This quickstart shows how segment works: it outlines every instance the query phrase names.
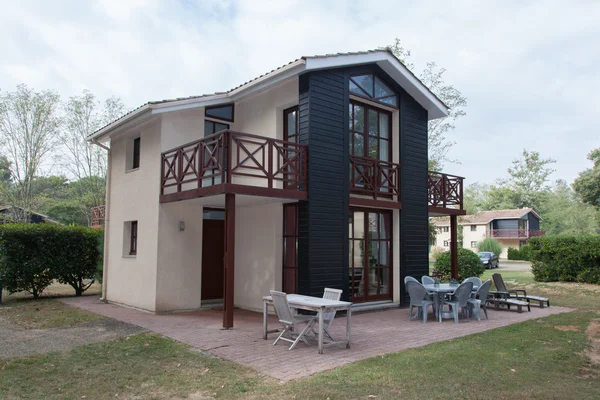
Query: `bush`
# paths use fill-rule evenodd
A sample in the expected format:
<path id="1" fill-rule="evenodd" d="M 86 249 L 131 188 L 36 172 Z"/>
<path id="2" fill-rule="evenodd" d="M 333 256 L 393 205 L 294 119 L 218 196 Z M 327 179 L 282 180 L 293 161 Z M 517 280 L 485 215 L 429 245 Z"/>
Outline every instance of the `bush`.
<path id="1" fill-rule="evenodd" d="M 101 231 L 83 227 L 66 226 L 46 224 L 11 224 L 0 227 L 0 272 L 5 288 L 10 292 L 27 291 L 37 298 L 48 285 L 55 279 L 62 283 L 71 285 L 75 290 L 76 295 L 80 296 L 93 282 L 100 257 L 98 250 L 98 237 Z"/>
<path id="2" fill-rule="evenodd" d="M 531 247 L 528 243 L 527 245 L 523 245 L 520 250 L 519 250 L 515 248 L 509 247 L 507 256 L 509 260 L 519 260 L 530 261 L 531 259 Z"/>
<path id="3" fill-rule="evenodd" d="M 496 240 L 490 237 L 488 237 L 479 243 L 478 250 L 480 252 L 491 252 L 495 254 L 495 255 L 499 257 L 502 252 L 503 248 L 501 244 Z"/>
<path id="4" fill-rule="evenodd" d="M 577 282 L 600 284 L 600 235 L 576 235 L 572 236 L 562 235 L 549 237 L 538 237 L 530 239 L 530 249 L 533 273 L 535 281 L 548 282 L 554 281 Z"/>
<path id="5" fill-rule="evenodd" d="M 483 264 L 477 254 L 470 250 L 462 248 L 458 248 L 458 280 L 461 281 L 468 277 L 479 277 L 484 273 L 485 269 Z M 442 280 L 449 280 L 451 277 L 451 253 L 448 251 L 442 254 L 436 261 L 434 269 L 434 275 L 440 276 Z"/>
<path id="6" fill-rule="evenodd" d="M 430 257 L 431 259 L 436 260 L 445 252 L 441 247 L 436 247 L 438 246 L 431 248 Z"/>

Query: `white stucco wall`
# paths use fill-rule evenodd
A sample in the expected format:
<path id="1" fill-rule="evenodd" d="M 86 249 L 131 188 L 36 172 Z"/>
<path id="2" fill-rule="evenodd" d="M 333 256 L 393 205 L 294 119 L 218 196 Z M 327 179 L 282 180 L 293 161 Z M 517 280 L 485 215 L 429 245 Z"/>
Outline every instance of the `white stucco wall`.
<path id="1" fill-rule="evenodd" d="M 486 225 L 482 224 L 476 225 L 476 231 L 471 231 L 471 225 L 466 223 L 463 227 L 463 247 L 470 250 L 474 251 L 478 251 L 477 247 L 473 248 L 471 246 L 471 242 L 475 242 L 479 243 L 486 238 L 487 231 L 486 229 Z"/>
<path id="2" fill-rule="evenodd" d="M 111 141 L 111 179 L 110 198 L 108 202 L 110 219 L 108 222 L 110 235 L 108 239 L 108 267 L 106 277 L 107 292 L 106 296 L 108 301 L 127 305 L 151 311 L 155 311 L 156 289 L 156 277 L 159 204 L 160 164 L 160 132 L 157 124 L 146 124 Z M 137 256 L 124 255 L 124 242 L 129 242 L 128 238 L 124 238 L 124 225 L 125 221 L 138 221 L 138 235 Z M 126 173 L 127 143 L 137 136 L 141 136 L 140 168 Z"/>
<path id="3" fill-rule="evenodd" d="M 204 118 L 205 108 L 198 108 L 163 114 L 161 117 L 161 153 L 184 144 L 200 139 L 204 137 Z"/>
<path id="4" fill-rule="evenodd" d="M 269 290 L 281 290 L 282 276 L 283 209 L 281 204 L 260 205 L 236 208 L 235 262 L 235 293 L 234 304 L 239 307 L 254 310 L 262 310 L 262 297 L 269 294 Z"/>
<path id="5" fill-rule="evenodd" d="M 197 204 L 183 201 L 181 202 L 160 204 L 158 254 L 158 261 L 156 307 L 157 312 L 189 310 L 198 309 L 201 305 L 202 242 L 203 214 L 202 206 Z M 184 231 L 179 231 L 179 221 L 183 221 L 185 225 Z"/>

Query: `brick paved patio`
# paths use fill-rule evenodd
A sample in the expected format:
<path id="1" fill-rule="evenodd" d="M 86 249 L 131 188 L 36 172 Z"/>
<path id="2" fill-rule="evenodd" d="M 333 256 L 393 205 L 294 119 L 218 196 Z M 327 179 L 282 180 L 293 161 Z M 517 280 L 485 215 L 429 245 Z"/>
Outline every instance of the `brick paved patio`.
<path id="1" fill-rule="evenodd" d="M 532 306 L 532 312 L 499 311 L 489 310 L 489 320 L 462 321 L 457 325 L 447 319 L 443 323 L 431 322 L 424 324 L 419 320 L 408 321 L 408 309 L 396 309 L 352 315 L 352 348 L 326 348 L 324 355 L 318 355 L 316 345 L 309 347 L 301 343 L 292 351 L 288 351 L 285 344 L 271 346 L 275 336 L 271 334 L 268 341 L 262 340 L 262 314 L 241 310 L 235 310 L 234 330 L 222 330 L 222 312 L 217 310 L 206 310 L 188 313 L 157 315 L 101 302 L 96 296 L 64 299 L 65 303 L 118 320 L 139 326 L 186 344 L 198 350 L 251 367 L 260 372 L 283 381 L 287 381 L 305 377 L 363 359 L 427 345 L 439 341 L 448 340 L 532 319 L 570 311 L 566 308 L 556 307 L 540 309 Z M 346 322 L 343 317 L 333 323 L 332 334 L 344 335 Z M 269 326 L 276 326 L 278 321 L 272 316 Z"/>

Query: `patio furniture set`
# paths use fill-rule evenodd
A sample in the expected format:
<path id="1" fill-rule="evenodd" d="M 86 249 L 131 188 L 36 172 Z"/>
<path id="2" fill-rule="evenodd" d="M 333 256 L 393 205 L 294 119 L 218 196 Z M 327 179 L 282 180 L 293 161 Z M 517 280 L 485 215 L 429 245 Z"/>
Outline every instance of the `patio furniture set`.
<path id="1" fill-rule="evenodd" d="M 550 305 L 548 298 L 537 296 L 529 296 L 524 289 L 517 289 L 507 290 L 501 275 L 496 273 L 492 277 L 497 291 L 490 291 L 492 280 L 483 282 L 477 277 L 466 278 L 461 284 L 442 284 L 428 276 L 423 276 L 421 282 L 412 277 L 407 276 L 404 281 L 410 297 L 409 320 L 413 318 L 413 308 L 417 309 L 417 316 L 423 318 L 423 323 L 427 322 L 428 309 L 430 305 L 436 318 L 442 323 L 443 318 L 453 318 L 455 323 L 459 323 L 459 313 L 470 320 L 475 311 L 477 319 L 481 321 L 481 310 L 482 308 L 487 320 L 487 305 L 491 304 L 497 309 L 504 307 L 510 310 L 511 306 L 516 306 L 518 313 L 522 312 L 524 307 L 531 311 L 530 305 L 532 301 L 538 302 L 540 308 Z M 444 310 L 445 306 L 448 306 L 448 310 Z"/>
<path id="2" fill-rule="evenodd" d="M 289 350 L 293 350 L 300 341 L 309 345 L 309 340 L 316 339 L 319 354 L 323 354 L 323 348 L 342 345 L 350 349 L 352 302 L 341 301 L 342 290 L 325 288 L 322 298 L 296 294 L 289 294 L 272 290 L 269 296 L 263 297 L 263 339 L 268 340 L 268 333 L 280 333 L 272 345 L 282 341 L 290 343 Z M 440 323 L 445 318 L 453 318 L 455 323 L 459 324 L 459 316 L 466 317 L 470 320 L 473 315 L 481 322 L 481 309 L 488 319 L 487 305 L 492 304 L 497 309 L 515 306 L 520 314 L 524 306 L 530 311 L 530 301 L 537 301 L 540 307 L 549 306 L 549 299 L 537 296 L 529 296 L 524 289 L 507 289 L 500 274 L 492 274 L 497 291 L 490 291 L 492 280 L 483 282 L 477 277 L 466 278 L 462 283 L 441 283 L 428 276 L 423 276 L 421 282 L 407 275 L 404 282 L 410 297 L 409 320 L 416 316 L 423 319 L 423 323 L 427 323 L 429 306 L 431 306 L 435 317 Z M 336 339 L 332 334 L 330 328 L 338 311 L 346 311 L 346 337 Z M 268 328 L 268 306 L 273 307 L 283 330 Z M 298 310 L 310 311 L 314 314 L 299 314 Z M 412 315 L 416 307 L 417 313 Z"/>

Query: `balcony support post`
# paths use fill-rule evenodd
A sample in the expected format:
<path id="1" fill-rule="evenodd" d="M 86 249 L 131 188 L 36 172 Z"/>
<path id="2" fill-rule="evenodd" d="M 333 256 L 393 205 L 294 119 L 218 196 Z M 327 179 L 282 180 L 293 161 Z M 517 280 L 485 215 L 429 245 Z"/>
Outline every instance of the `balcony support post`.
<path id="1" fill-rule="evenodd" d="M 223 320 L 223 328 L 228 329 L 233 328 L 234 312 L 234 291 L 235 249 L 235 194 L 226 193 L 225 198 L 225 235 L 224 239 L 225 243 L 224 266 L 224 297 Z"/>
<path id="2" fill-rule="evenodd" d="M 457 229 L 457 215 L 450 215 L 450 241 L 451 263 L 451 277 L 454 279 L 458 279 L 458 245 L 457 238 L 458 240 Z"/>

